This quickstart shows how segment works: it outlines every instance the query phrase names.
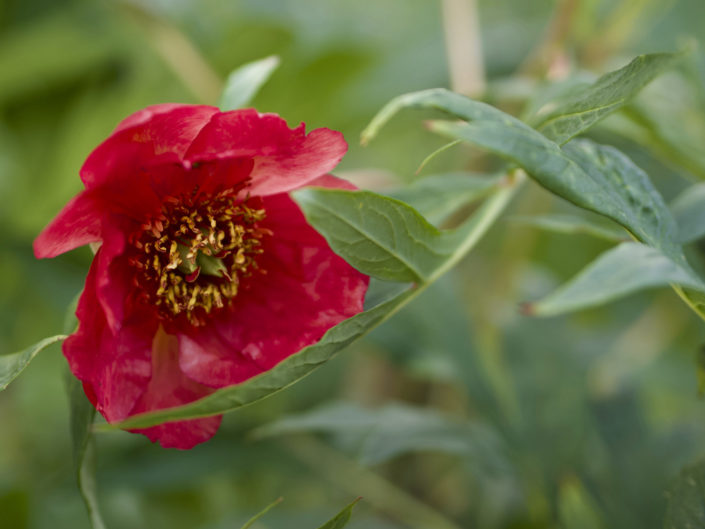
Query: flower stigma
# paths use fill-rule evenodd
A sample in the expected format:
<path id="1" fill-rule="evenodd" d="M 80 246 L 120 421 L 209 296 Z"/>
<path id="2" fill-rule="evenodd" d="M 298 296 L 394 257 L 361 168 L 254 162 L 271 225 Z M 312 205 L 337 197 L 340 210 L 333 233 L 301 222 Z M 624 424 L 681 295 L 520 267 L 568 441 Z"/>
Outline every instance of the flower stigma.
<path id="1" fill-rule="evenodd" d="M 237 294 L 242 278 L 250 276 L 257 268 L 257 256 L 262 253 L 261 238 L 272 233 L 258 225 L 266 216 L 259 199 L 237 199 L 234 190 L 227 190 L 205 199 L 195 192 L 191 196 L 169 197 L 164 200 L 161 213 L 150 221 L 142 225 L 140 230 L 130 238 L 131 246 L 129 261 L 138 271 L 133 282 L 139 289 L 138 299 L 155 306 L 163 319 L 173 320 L 185 316 L 193 326 L 204 325 L 207 315 L 228 305 Z"/>

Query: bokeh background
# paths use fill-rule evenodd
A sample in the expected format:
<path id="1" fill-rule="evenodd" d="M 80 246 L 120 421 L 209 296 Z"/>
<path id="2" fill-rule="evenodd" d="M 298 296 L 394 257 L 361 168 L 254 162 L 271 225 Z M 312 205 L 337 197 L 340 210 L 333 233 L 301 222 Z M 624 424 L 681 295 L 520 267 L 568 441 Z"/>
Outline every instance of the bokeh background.
<path id="1" fill-rule="evenodd" d="M 547 293 L 609 246 L 586 236 L 543 233 L 511 220 L 511 216 L 573 210 L 533 184 L 472 254 L 421 299 L 296 386 L 229 416 L 215 439 L 188 452 L 160 449 L 141 436 L 116 433 L 98 435 L 98 489 L 108 528 L 235 528 L 277 497 L 285 498 L 255 528 L 315 528 L 354 498 L 362 495 L 350 528 L 661 528 L 668 483 L 683 465 L 705 455 L 705 405 L 698 394 L 696 359 L 705 328 L 669 290 L 654 291 L 567 317 L 536 320 L 519 315 L 518 303 Z M 0 0 L 0 355 L 14 352 L 62 329 L 66 308 L 81 288 L 92 255 L 86 247 L 48 262 L 33 259 L 31 240 L 81 186 L 77 173 L 86 156 L 124 116 L 149 104 L 168 102 L 215 103 L 228 72 L 245 62 L 276 53 L 283 63 L 253 102 L 259 110 L 277 112 L 293 124 L 342 130 L 351 147 L 338 172 L 371 189 L 392 188 L 436 172 L 491 167 L 493 162 L 472 149 L 454 148 L 415 174 L 421 159 L 444 142 L 422 129 L 425 114 L 410 112 L 396 119 L 369 147 L 359 147 L 359 132 L 382 105 L 400 93 L 450 84 L 441 2 L 430 0 Z M 479 35 L 487 82 L 483 98 L 517 114 L 548 84 L 547 77 L 572 73 L 587 78 L 622 65 L 636 53 L 675 50 L 689 38 L 704 39 L 705 3 L 701 0 L 479 0 Z M 64 362 L 58 345 L 45 350 L 0 397 L 0 529 L 88 528 L 88 521 L 72 474 Z M 650 86 L 629 109 L 649 121 L 612 117 L 591 133 L 596 140 L 616 144 L 647 170 L 668 200 L 705 174 L 705 57 L 699 50 L 682 67 Z M 697 245 L 690 251 L 696 265 L 702 258 Z"/>

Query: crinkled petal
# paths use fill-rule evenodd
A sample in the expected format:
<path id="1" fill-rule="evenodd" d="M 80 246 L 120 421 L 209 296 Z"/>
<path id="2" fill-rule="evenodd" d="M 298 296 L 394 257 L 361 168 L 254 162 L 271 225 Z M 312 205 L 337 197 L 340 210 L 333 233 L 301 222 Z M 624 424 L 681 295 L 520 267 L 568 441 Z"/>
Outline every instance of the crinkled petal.
<path id="1" fill-rule="evenodd" d="M 152 376 L 146 391 L 132 411 L 131 415 L 143 412 L 172 407 L 191 402 L 212 393 L 212 389 L 195 382 L 184 375 L 179 366 L 179 343 L 176 336 L 166 334 L 161 327 L 154 338 L 152 350 Z M 211 438 L 219 428 L 223 416 L 214 416 L 201 419 L 174 422 L 134 431 L 144 434 L 153 442 L 157 441 L 165 448 L 188 449 Z"/>
<path id="2" fill-rule="evenodd" d="M 217 108 L 209 106 L 168 104 L 149 107 L 130 116 L 121 122 L 112 134 L 91 153 L 82 167 L 80 174 L 87 188 L 103 185 L 114 179 L 120 180 L 133 172 L 142 172 L 143 167 L 182 160 L 191 143 L 211 117 L 219 112 Z"/>
<path id="3" fill-rule="evenodd" d="M 47 258 L 56 256 L 86 244 L 99 241 L 101 237 L 101 210 L 96 201 L 93 193 L 86 191 L 82 191 L 68 203 L 54 219 L 47 225 L 34 242 L 34 253 L 37 258 Z"/>
<path id="4" fill-rule="evenodd" d="M 253 195 L 265 196 L 286 192 L 304 185 L 333 169 L 342 158 L 348 147 L 341 133 L 324 128 L 316 129 L 306 135 L 304 124 L 292 130 L 281 117 L 273 114 L 261 114 L 252 109 L 245 109 L 215 114 L 194 140 L 185 157 L 192 162 L 208 160 L 245 157 L 254 159 L 249 192 Z"/>
<path id="5" fill-rule="evenodd" d="M 206 326 L 181 333 L 180 367 L 189 377 L 211 387 L 221 387 L 237 383 L 267 370 L 297 351 L 318 341 L 328 329 L 361 311 L 369 278 L 354 269 L 332 251 L 324 240 L 305 220 L 299 208 L 287 194 L 282 194 L 263 198 L 267 215 L 264 223 L 274 234 L 265 239 L 258 266 L 264 273 L 255 272 L 242 286 L 229 311 L 216 316 Z"/>
<path id="6" fill-rule="evenodd" d="M 128 416 L 130 412 L 147 388 L 151 375 L 151 359 L 152 339 L 159 324 L 147 314 L 135 314 L 130 325 L 125 325 L 120 333 L 113 334 L 108 326 L 102 307 L 97 298 L 96 291 L 97 260 L 94 260 L 88 275 L 85 288 L 80 298 L 76 314 L 79 320 L 79 326 L 77 332 L 67 338 L 62 346 L 64 354 L 74 375 L 82 381 L 87 394 L 98 410 L 107 420 L 112 422 L 121 420 Z"/>
<path id="7" fill-rule="evenodd" d="M 163 167 L 179 167 L 178 176 L 187 173 L 188 164 L 184 165 L 183 157 L 191 142 L 212 115 L 218 112 L 216 107 L 188 105 L 159 105 L 141 111 L 122 122 L 113 133 L 90 154 L 79 173 L 87 189 L 94 189 L 101 197 L 106 210 L 128 216 L 138 220 L 158 213 L 161 207 L 160 197 L 151 186 L 153 174 L 163 172 Z"/>

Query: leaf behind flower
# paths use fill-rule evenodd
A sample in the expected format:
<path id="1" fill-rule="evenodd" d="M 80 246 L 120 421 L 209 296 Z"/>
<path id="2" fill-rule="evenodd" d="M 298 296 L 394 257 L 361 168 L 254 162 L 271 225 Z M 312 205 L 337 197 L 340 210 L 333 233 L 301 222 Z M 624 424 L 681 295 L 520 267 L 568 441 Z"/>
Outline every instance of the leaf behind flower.
<path id="1" fill-rule="evenodd" d="M 227 78 L 224 90 L 218 105 L 222 111 L 234 110 L 240 108 L 246 107 L 256 95 L 259 90 L 267 81 L 278 66 L 280 62 L 278 57 L 273 55 L 262 59 L 245 64 L 234 70 Z"/>

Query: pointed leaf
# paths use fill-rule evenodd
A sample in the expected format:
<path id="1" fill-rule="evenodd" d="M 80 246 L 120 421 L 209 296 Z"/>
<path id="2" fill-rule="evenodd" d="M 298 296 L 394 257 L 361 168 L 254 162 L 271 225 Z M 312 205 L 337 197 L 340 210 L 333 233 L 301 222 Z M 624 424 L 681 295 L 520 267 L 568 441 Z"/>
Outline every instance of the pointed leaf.
<path id="1" fill-rule="evenodd" d="M 276 56 L 270 56 L 263 59 L 251 62 L 243 65 L 232 72 L 226 81 L 225 87 L 218 106 L 223 111 L 227 111 L 245 107 L 250 103 L 261 87 L 269 78 L 273 72 L 279 65 L 279 58 Z"/>
<path id="2" fill-rule="evenodd" d="M 540 316 L 551 316 L 605 303 L 642 289 L 673 284 L 691 288 L 700 292 L 705 292 L 705 285 L 689 268 L 685 268 L 656 249 L 640 243 L 626 242 L 603 254 L 571 280 L 549 296 L 536 303 L 526 305 L 525 310 L 528 314 Z"/>
<path id="3" fill-rule="evenodd" d="M 535 127 L 550 139 L 560 144 L 564 144 L 575 136 L 583 132 L 611 113 L 621 108 L 645 86 L 681 59 L 686 52 L 679 53 L 659 53 L 638 56 L 623 68 L 608 73 L 599 78 L 594 84 L 579 91 L 566 100 L 561 101 L 559 105 L 539 120 Z"/>
<path id="4" fill-rule="evenodd" d="M 361 498 L 357 498 L 333 518 L 320 527 L 319 529 L 341 529 L 346 526 L 350 519 L 352 514 L 352 510 L 356 504 L 360 501 Z"/>
<path id="5" fill-rule="evenodd" d="M 64 335 L 56 335 L 42 340 L 36 344 L 20 352 L 4 355 L 0 355 L 0 391 L 4 390 L 27 366 L 34 358 L 37 354 L 45 348 L 57 342 L 64 340 L 68 336 Z"/>
<path id="6" fill-rule="evenodd" d="M 382 127 L 397 113 L 406 108 L 424 108 L 438 110 L 458 118 L 468 121 L 496 121 L 501 122 L 507 119 L 517 126 L 530 130 L 531 128 L 505 113 L 487 104 L 475 101 L 445 89 L 438 88 L 409 93 L 397 97 L 392 100 L 379 111 L 361 134 L 361 144 L 366 144 L 374 138 Z"/>

